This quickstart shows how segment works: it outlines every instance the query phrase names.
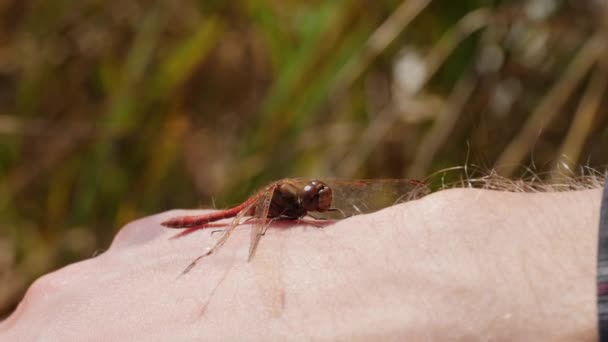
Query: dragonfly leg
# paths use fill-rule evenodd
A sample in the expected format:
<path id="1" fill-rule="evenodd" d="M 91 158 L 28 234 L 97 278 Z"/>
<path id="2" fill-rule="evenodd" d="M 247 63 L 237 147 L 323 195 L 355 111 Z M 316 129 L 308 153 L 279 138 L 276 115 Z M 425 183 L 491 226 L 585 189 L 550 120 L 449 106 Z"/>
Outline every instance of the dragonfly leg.
<path id="1" fill-rule="evenodd" d="M 341 209 L 337 208 L 330 208 L 326 211 L 336 211 L 340 212 L 343 216 L 345 219 L 347 216 Z"/>
<path id="2" fill-rule="evenodd" d="M 328 223 L 333 223 L 334 220 L 329 219 L 325 218 L 317 218 L 312 215 L 309 214 L 305 215 L 311 217 L 314 221 L 301 218 L 294 219 L 293 217 L 283 216 L 271 219 L 271 222 L 267 225 L 265 227 L 262 234 L 260 235 L 263 235 L 268 227 L 272 221 L 284 220 L 295 221 L 299 223 L 302 223 L 312 225 L 318 228 L 322 228 Z M 322 221 L 320 222 L 314 222 L 316 221 Z"/>
<path id="3" fill-rule="evenodd" d="M 217 229 L 219 230 L 215 230 L 211 231 L 211 236 L 214 236 L 212 235 L 219 232 L 223 232 L 226 230 L 224 229 Z M 248 218 L 244 221 L 242 222 L 245 223 L 246 223 L 254 219 L 254 217 L 250 217 Z"/>
<path id="4" fill-rule="evenodd" d="M 207 252 L 199 256 L 195 259 L 179 274 L 177 278 L 178 278 L 184 275 L 190 271 L 201 259 L 212 254 L 213 252 L 214 251 L 210 250 Z"/>
<path id="5" fill-rule="evenodd" d="M 309 213 L 306 215 L 314 219 L 315 220 L 323 221 L 325 220 L 329 220 L 326 218 L 320 217 L 316 217 L 313 215 Z"/>
<path id="6" fill-rule="evenodd" d="M 219 230 L 215 230 L 211 231 L 211 236 L 214 236 L 212 235 L 219 232 L 223 232 L 226 230 L 224 229 L 217 229 Z M 246 223 L 254 219 L 254 217 L 250 217 L 248 218 L 244 221 L 241 223 Z"/>
<path id="7" fill-rule="evenodd" d="M 226 229 L 216 229 L 218 230 L 214 230 L 210 232 L 211 237 L 212 236 L 217 233 L 222 232 L 226 231 L 224 230 Z"/>
<path id="8" fill-rule="evenodd" d="M 306 224 L 311 225 L 317 228 L 324 228 L 329 225 L 333 224 L 336 220 L 326 219 L 327 218 L 318 219 L 310 215 L 307 215 L 313 218 L 315 220 L 298 219 L 299 222 Z"/>
<path id="9" fill-rule="evenodd" d="M 323 228 L 323 226 L 313 221 L 303 220 L 305 219 L 299 219 L 300 222 L 307 224 L 309 224 L 317 228 Z"/>
<path id="10" fill-rule="evenodd" d="M 265 235 L 268 228 L 272 223 L 274 221 L 282 220 L 287 218 L 278 217 L 276 218 L 271 218 L 267 224 L 266 223 L 260 234 L 261 236 Z"/>
<path id="11" fill-rule="evenodd" d="M 171 237 L 170 239 L 173 239 L 185 236 L 190 234 L 198 230 L 203 229 L 215 227 L 223 227 L 227 225 L 225 224 L 220 224 L 222 223 L 215 224 L 211 223 L 207 223 L 202 225 L 185 228 L 184 230 L 177 234 Z M 215 232 L 220 231 L 222 230 L 216 230 L 211 232 L 212 235 Z"/>

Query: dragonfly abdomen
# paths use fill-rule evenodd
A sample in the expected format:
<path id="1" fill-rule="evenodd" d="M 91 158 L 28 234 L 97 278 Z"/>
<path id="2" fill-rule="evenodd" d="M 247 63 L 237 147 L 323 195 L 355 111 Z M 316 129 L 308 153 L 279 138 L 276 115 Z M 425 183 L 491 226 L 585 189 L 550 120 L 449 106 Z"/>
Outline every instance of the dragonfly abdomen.
<path id="1" fill-rule="evenodd" d="M 208 214 L 200 215 L 187 216 L 175 217 L 161 223 L 163 226 L 171 228 L 189 228 L 203 225 L 223 219 L 235 217 L 238 213 L 250 204 L 251 199 L 244 202 L 240 205 L 229 209 L 213 212 Z"/>

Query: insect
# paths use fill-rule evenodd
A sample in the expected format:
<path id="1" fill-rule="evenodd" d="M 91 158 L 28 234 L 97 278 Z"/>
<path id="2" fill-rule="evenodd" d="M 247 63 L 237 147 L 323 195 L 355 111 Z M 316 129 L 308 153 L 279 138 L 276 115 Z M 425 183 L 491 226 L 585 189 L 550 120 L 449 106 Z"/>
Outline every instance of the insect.
<path id="1" fill-rule="evenodd" d="M 216 252 L 227 240 L 245 216 L 256 218 L 257 222 L 253 225 L 249 250 L 249 261 L 253 258 L 260 239 L 265 233 L 272 220 L 297 220 L 307 216 L 317 219 L 333 220 L 373 212 L 397 203 L 421 197 L 429 192 L 427 188 L 422 182 L 406 179 L 336 180 L 298 179 L 283 179 L 272 183 L 256 193 L 241 204 L 231 208 L 201 215 L 174 217 L 162 223 L 165 227 L 174 228 L 185 228 L 187 232 L 209 227 L 210 223 L 223 219 L 229 218 L 233 219 L 215 245 L 206 252 L 198 257 L 182 272 L 187 273 L 199 260 Z"/>

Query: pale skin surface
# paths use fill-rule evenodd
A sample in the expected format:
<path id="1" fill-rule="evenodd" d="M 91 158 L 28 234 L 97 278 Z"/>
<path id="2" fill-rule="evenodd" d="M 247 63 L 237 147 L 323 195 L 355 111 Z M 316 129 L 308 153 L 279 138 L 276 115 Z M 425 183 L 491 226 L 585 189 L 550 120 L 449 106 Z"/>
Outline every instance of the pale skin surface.
<path id="1" fill-rule="evenodd" d="M 159 223 L 170 217 L 195 211 L 171 211 L 134 222 L 121 231 L 108 251 L 94 258 L 74 264 L 40 278 L 30 289 L 16 312 L 0 325 L 0 340 L 238 340 L 428 340 L 596 340 L 595 275 L 597 232 L 601 191 L 597 189 L 563 193 L 521 194 L 479 190 L 446 190 L 369 215 L 354 217 L 320 229 L 301 223 L 280 223 L 262 238 L 254 261 L 247 263 L 249 227 L 239 228 L 218 254 L 205 259 L 185 276 L 176 278 L 187 265 L 219 236 L 203 230 L 178 239 L 168 239 L 178 231 L 162 228 Z"/>

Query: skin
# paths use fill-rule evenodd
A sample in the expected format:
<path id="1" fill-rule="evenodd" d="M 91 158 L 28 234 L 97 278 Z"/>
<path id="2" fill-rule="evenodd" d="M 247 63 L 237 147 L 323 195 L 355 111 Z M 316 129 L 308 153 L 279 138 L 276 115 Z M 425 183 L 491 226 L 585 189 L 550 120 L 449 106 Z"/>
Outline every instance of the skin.
<path id="1" fill-rule="evenodd" d="M 346 219 L 321 229 L 304 223 L 280 222 L 273 225 L 262 239 L 253 262 L 246 262 L 250 235 L 248 225 L 238 229 L 218 253 L 204 259 L 186 275 L 177 277 L 188 264 L 219 236 L 204 230 L 176 239 L 168 239 L 179 232 L 161 227 L 160 223 L 171 216 L 198 214 L 202 211 L 172 211 L 135 221 L 120 231 L 109 250 L 97 257 L 74 264 L 40 278 L 31 287 L 15 313 L 0 325 L 0 340 L 237 340 L 245 337 L 249 340 L 461 340 L 579 340 L 596 340 L 595 276 L 597 229 L 601 193 L 600 189 L 558 193 L 511 193 L 483 190 L 455 189 L 443 191 L 371 214 Z"/>

